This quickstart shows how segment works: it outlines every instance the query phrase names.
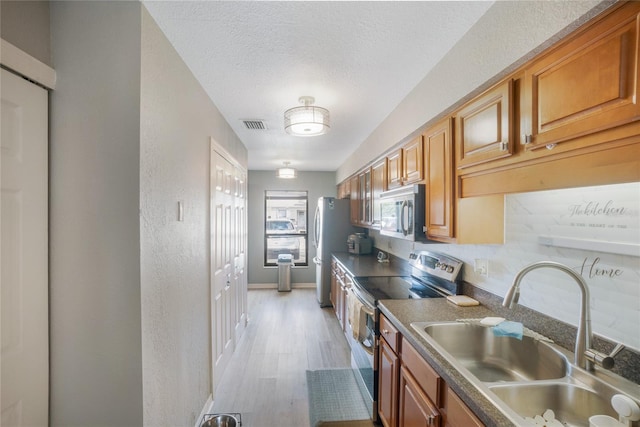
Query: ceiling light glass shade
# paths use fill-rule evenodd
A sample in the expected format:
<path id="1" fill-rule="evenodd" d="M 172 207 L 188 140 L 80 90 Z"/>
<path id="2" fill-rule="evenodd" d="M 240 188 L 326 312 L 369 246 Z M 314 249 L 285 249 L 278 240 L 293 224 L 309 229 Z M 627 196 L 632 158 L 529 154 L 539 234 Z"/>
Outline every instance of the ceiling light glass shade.
<path id="1" fill-rule="evenodd" d="M 289 162 L 285 162 L 285 167 L 284 167 L 277 169 L 277 176 L 278 178 L 287 179 L 291 179 L 296 178 L 297 174 L 297 170 L 293 168 L 288 167 Z"/>
<path id="2" fill-rule="evenodd" d="M 284 112 L 284 119 L 285 131 L 290 134 L 296 136 L 315 136 L 327 133 L 330 127 L 329 111 L 324 108 L 311 105 L 315 101 L 313 97 L 302 97 L 298 100 L 306 105 L 299 107 L 292 108 Z"/>

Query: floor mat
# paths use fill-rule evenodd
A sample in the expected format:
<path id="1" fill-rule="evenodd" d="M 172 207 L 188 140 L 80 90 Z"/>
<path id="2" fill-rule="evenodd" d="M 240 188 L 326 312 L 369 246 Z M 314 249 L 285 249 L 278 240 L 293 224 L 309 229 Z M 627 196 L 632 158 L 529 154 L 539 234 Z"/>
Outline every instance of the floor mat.
<path id="1" fill-rule="evenodd" d="M 348 421 L 358 421 L 352 426 L 367 426 L 361 421 L 370 421 L 370 414 L 361 394 L 352 369 L 329 369 L 327 370 L 306 371 L 309 400 L 309 418 L 311 427 L 330 426 L 347 426 L 351 423 L 337 423 Z"/>

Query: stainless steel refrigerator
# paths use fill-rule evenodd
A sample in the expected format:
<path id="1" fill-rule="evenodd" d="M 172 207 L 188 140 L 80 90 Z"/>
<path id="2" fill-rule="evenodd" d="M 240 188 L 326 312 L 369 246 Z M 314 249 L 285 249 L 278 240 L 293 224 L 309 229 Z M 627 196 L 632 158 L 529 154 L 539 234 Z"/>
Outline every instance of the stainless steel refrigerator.
<path id="1" fill-rule="evenodd" d="M 316 276 L 317 298 L 321 306 L 330 306 L 331 252 L 347 252 L 347 239 L 349 235 L 360 230 L 350 224 L 350 201 L 346 199 L 338 199 L 331 197 L 319 197 L 314 218 L 314 244 L 316 248 L 316 255 L 313 260 L 316 265 Z"/>

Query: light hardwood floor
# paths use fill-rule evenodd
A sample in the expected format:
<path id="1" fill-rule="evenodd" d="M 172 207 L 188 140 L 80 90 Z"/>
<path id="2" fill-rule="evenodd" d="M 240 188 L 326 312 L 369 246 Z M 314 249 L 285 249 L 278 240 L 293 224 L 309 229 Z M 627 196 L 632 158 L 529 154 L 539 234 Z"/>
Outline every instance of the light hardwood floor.
<path id="1" fill-rule="evenodd" d="M 249 324 L 238 344 L 229 366 L 225 372 L 214 398 L 213 413 L 240 413 L 242 417 L 242 427 L 308 427 L 309 423 L 306 376 L 306 370 L 350 367 L 350 351 L 332 308 L 320 308 L 315 298 L 315 289 L 295 289 L 291 292 L 280 292 L 272 290 L 250 290 L 248 294 Z"/>

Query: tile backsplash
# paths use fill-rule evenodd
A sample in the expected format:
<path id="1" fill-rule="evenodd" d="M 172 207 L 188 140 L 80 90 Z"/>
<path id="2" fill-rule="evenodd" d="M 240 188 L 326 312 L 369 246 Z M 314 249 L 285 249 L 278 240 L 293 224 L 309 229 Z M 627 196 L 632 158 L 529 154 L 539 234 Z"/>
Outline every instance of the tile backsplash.
<path id="1" fill-rule="evenodd" d="M 422 244 L 388 238 L 372 230 L 376 247 L 406 259 L 411 249 L 426 249 L 447 253 L 465 261 L 463 280 L 502 298 L 518 271 L 533 262 L 547 260 L 563 263 L 582 275 L 588 286 L 590 293 L 592 328 L 594 333 L 610 340 L 621 343 L 640 353 L 640 231 L 640 183 L 614 185 L 507 195 L 505 199 L 505 245 L 484 245 Z M 578 323 L 580 294 L 577 284 L 565 273 L 551 269 L 539 269 L 528 273 L 521 284 L 520 304 L 574 326 Z M 474 272 L 474 263 L 476 259 L 488 260 L 488 277 Z"/>

